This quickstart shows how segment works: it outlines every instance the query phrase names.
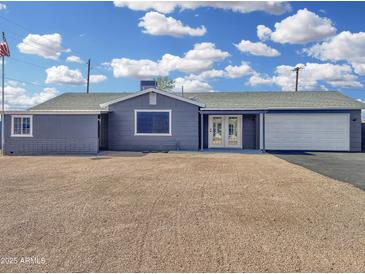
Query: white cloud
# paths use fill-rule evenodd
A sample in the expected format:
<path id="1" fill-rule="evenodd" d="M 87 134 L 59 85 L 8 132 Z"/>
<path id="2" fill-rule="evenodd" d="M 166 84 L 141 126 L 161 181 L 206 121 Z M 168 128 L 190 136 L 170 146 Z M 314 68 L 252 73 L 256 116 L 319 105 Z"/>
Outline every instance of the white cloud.
<path id="1" fill-rule="evenodd" d="M 175 79 L 175 85 L 174 92 L 181 92 L 181 88 L 183 85 L 184 89 L 184 92 L 212 92 L 214 91 L 212 87 L 206 82 L 198 79 L 189 79 L 180 77 Z"/>
<path id="2" fill-rule="evenodd" d="M 229 53 L 216 48 L 213 43 L 204 42 L 195 44 L 193 49 L 188 51 L 183 57 L 176 56 L 169 54 L 165 54 L 162 58 L 160 62 L 161 67 L 168 71 L 177 70 L 187 73 L 199 73 L 211 69 L 214 63 L 224 59 L 230 55 Z"/>
<path id="3" fill-rule="evenodd" d="M 314 13 L 306 9 L 302 9 L 298 10 L 296 14 L 288 17 L 281 21 L 275 24 L 275 31 L 271 32 L 270 37 L 273 41 L 280 43 L 299 44 L 303 44 L 314 41 L 322 40 L 336 33 L 336 29 L 329 18 L 321 17 Z M 260 29 L 265 31 L 265 35 L 261 33 L 261 37 L 267 37 L 269 34 L 269 28 L 261 25 Z"/>
<path id="4" fill-rule="evenodd" d="M 225 71 L 221 70 L 211 69 L 213 70 L 208 70 L 201 73 L 197 75 L 196 74 L 192 74 L 185 78 L 190 79 L 194 79 L 202 81 L 205 81 L 209 79 L 223 77 L 225 76 Z"/>
<path id="5" fill-rule="evenodd" d="M 280 55 L 280 53 L 276 50 L 261 42 L 252 42 L 248 40 L 240 40 L 242 41 L 238 44 L 234 44 L 236 48 L 240 50 L 242 52 L 251 54 L 257 56 L 275 57 Z"/>
<path id="6" fill-rule="evenodd" d="M 241 65 L 239 66 L 234 66 L 230 65 L 225 68 L 227 78 L 237 78 L 248 75 L 252 73 L 253 73 L 253 69 L 245 62 L 241 62 Z"/>
<path id="7" fill-rule="evenodd" d="M 82 85 L 85 83 L 85 79 L 83 78 L 82 73 L 78 70 L 73 70 L 66 66 L 62 65 L 58 66 L 51 66 L 53 67 L 47 69 L 46 72 L 47 74 L 46 83 L 55 83 L 63 85 Z"/>
<path id="8" fill-rule="evenodd" d="M 127 7 L 132 10 L 139 11 L 155 10 L 161 13 L 169 13 L 173 12 L 178 4 L 175 2 L 165 2 L 145 1 L 114 1 L 114 5 L 117 7 Z"/>
<path id="9" fill-rule="evenodd" d="M 99 83 L 104 81 L 108 79 L 107 78 L 105 75 L 98 74 L 100 75 L 90 75 L 90 83 Z"/>
<path id="10" fill-rule="evenodd" d="M 299 90 L 319 90 L 326 89 L 325 84 L 335 88 L 347 88 L 362 87 L 363 85 L 358 81 L 358 77 L 354 74 L 352 68 L 348 65 L 341 65 L 326 63 L 321 64 L 317 63 L 306 63 L 305 65 L 301 64 L 296 65 L 295 67 L 299 66 L 304 68 L 300 71 L 299 82 Z M 292 91 L 295 89 L 295 72 L 293 72 L 294 67 L 292 66 L 282 65 L 277 67 L 275 73 L 272 77 L 259 75 L 259 73 L 255 73 L 249 80 L 249 84 L 253 86 L 260 85 L 269 85 L 274 84 L 278 86 L 283 90 Z"/>
<path id="11" fill-rule="evenodd" d="M 256 11 L 262 11 L 271 14 L 277 15 L 282 14 L 291 10 L 291 6 L 287 2 L 271 1 L 266 2 L 262 1 L 194 1 L 179 2 L 169 1 L 165 2 L 147 1 L 114 1 L 114 5 L 117 7 L 127 7 L 130 9 L 140 11 L 155 10 L 161 13 L 170 13 L 177 9 L 183 10 L 186 9 L 195 9 L 204 7 L 209 8 L 216 8 L 226 10 L 230 10 L 235 12 L 244 13 L 248 13 Z"/>
<path id="12" fill-rule="evenodd" d="M 30 54 L 37 55 L 49 59 L 57 60 L 61 53 L 68 50 L 63 49 L 61 45 L 62 41 L 62 36 L 57 33 L 52 34 L 41 35 L 35 34 L 29 34 L 24 38 L 22 42 L 17 45 L 20 52 L 26 54 Z"/>
<path id="13" fill-rule="evenodd" d="M 359 63 L 353 62 L 355 63 L 351 63 L 353 67 L 355 72 L 360 75 L 365 75 L 365 63 Z"/>
<path id="14" fill-rule="evenodd" d="M 22 84 L 13 81 L 9 81 L 5 87 L 5 101 L 6 109 L 9 110 L 23 109 L 28 108 L 34 105 L 39 104 L 56 96 L 59 92 L 54 88 L 45 88 L 38 92 L 32 94 L 28 94 L 28 93 Z"/>
<path id="15" fill-rule="evenodd" d="M 248 83 L 252 86 L 263 85 L 271 85 L 273 84 L 273 80 L 272 78 L 265 75 L 266 76 L 262 76 L 262 75 L 258 73 L 254 73 L 249 79 Z"/>
<path id="16" fill-rule="evenodd" d="M 156 12 L 152 11 L 145 14 L 140 20 L 138 26 L 145 29 L 142 32 L 152 35 L 160 36 L 165 35 L 178 37 L 186 35 L 193 36 L 203 36 L 206 32 L 206 27 L 202 26 L 195 28 L 188 26 L 184 25 L 181 21 L 177 20 L 172 17 L 167 17 L 163 14 Z"/>
<path id="17" fill-rule="evenodd" d="M 7 8 L 6 4 L 0 3 L 0 10 L 5 10 Z"/>
<path id="18" fill-rule="evenodd" d="M 66 62 L 83 63 L 84 62 L 80 57 L 73 55 L 72 56 L 68 56 L 66 59 Z"/>
<path id="19" fill-rule="evenodd" d="M 272 32 L 271 29 L 263 25 L 258 25 L 257 28 L 257 35 L 259 39 L 264 41 L 265 40 L 269 39 Z"/>
<path id="20" fill-rule="evenodd" d="M 116 58 L 111 61 L 110 65 L 113 71 L 113 75 L 118 78 L 121 77 L 126 77 L 136 79 L 147 79 L 156 77 L 161 76 L 168 76 L 168 71 L 160 69 L 159 63 L 146 59 L 135 60 L 126 58 Z"/>
<path id="21" fill-rule="evenodd" d="M 113 58 L 109 65 L 112 68 L 114 77 L 127 77 L 135 79 L 146 79 L 161 76 L 167 76 L 172 71 L 181 71 L 187 73 L 200 73 L 207 70 L 210 70 L 215 62 L 222 60 L 229 56 L 229 53 L 216 48 L 213 43 L 204 42 L 195 44 L 194 48 L 185 53 L 183 57 L 177 56 L 170 54 L 164 54 L 160 60 L 156 61 L 145 59 L 136 60 L 125 58 Z"/>
<path id="22" fill-rule="evenodd" d="M 304 50 L 307 54 L 323 61 L 346 61 L 351 64 L 355 70 L 355 72 L 361 75 L 365 75 L 365 32 L 353 33 L 348 31 L 344 31 L 333 37 L 324 42 L 317 44 L 310 48 Z"/>

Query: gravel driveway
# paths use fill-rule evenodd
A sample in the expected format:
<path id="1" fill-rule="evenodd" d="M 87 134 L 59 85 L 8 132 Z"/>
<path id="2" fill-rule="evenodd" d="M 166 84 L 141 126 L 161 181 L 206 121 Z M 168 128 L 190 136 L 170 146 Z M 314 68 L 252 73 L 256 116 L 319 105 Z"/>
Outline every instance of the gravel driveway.
<path id="1" fill-rule="evenodd" d="M 148 154 L 144 156 L 102 157 L 10 157 L 0 158 L 0 240 L 1 272 L 47 271 L 52 272 L 78 271 L 93 272 L 258 272 L 264 271 L 277 272 L 365 272 L 365 192 L 345 183 L 338 182 L 270 155 L 212 154 L 197 154 Z"/>

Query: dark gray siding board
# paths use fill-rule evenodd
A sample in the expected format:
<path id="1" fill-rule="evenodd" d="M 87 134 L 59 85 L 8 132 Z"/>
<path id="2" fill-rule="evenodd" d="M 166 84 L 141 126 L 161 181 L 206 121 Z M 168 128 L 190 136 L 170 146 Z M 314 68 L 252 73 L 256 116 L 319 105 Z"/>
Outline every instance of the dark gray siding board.
<path id="1" fill-rule="evenodd" d="M 195 105 L 178 100 L 159 94 L 157 94 L 157 105 L 149 105 L 149 93 L 119 102 L 109 106 L 108 135 L 108 148 L 111 150 L 125 150 L 146 151 L 169 150 L 199 150 L 199 107 Z M 135 109 L 148 109 L 171 110 L 172 124 L 172 136 L 134 136 L 135 119 L 134 114 Z"/>
<path id="2" fill-rule="evenodd" d="M 350 151 L 357 152 L 361 151 L 362 149 L 362 139 L 361 120 L 361 110 L 357 110 L 359 111 L 350 111 Z"/>
<path id="3" fill-rule="evenodd" d="M 108 149 L 108 114 L 102 114 L 100 115 L 99 124 L 99 145 L 100 149 L 104 150 Z"/>
<path id="4" fill-rule="evenodd" d="M 256 133 L 256 115 L 243 115 L 243 117 L 242 124 L 243 122 L 242 131 L 242 143 L 243 149 L 256 149 L 257 145 L 256 140 L 257 142 Z"/>
<path id="5" fill-rule="evenodd" d="M 28 155 L 51 154 L 94 154 L 98 152 L 98 128 L 97 115 L 55 115 L 35 114 L 33 117 L 33 137 L 11 137 L 11 115 L 6 115 L 5 120 L 5 153 L 9 155 Z"/>
<path id="6" fill-rule="evenodd" d="M 362 147 L 361 151 L 365 151 L 365 123 L 362 123 L 361 126 L 361 147 Z"/>

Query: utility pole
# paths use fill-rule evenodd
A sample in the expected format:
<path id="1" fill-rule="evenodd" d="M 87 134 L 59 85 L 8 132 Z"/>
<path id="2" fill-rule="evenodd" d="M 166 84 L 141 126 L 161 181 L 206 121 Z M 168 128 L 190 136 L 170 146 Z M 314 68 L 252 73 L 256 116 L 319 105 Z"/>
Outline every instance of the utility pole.
<path id="1" fill-rule="evenodd" d="M 295 71 L 296 73 L 296 80 L 295 89 L 296 93 L 298 91 L 298 87 L 299 73 L 300 70 L 304 68 L 302 67 L 296 67 L 291 71 Z"/>
<path id="2" fill-rule="evenodd" d="M 87 81 L 87 88 L 86 93 L 89 93 L 89 89 L 90 77 L 90 65 L 91 59 L 89 59 L 88 62 L 88 66 Z"/>
<path id="3" fill-rule="evenodd" d="M 182 97 L 184 97 L 184 86 L 182 84 L 181 89 Z"/>

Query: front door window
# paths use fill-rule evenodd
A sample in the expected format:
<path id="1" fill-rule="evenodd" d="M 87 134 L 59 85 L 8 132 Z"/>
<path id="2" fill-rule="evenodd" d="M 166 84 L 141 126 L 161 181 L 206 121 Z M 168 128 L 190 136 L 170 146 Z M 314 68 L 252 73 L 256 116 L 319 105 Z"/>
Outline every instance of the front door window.
<path id="1" fill-rule="evenodd" d="M 238 117 L 228 117 L 228 138 L 227 143 L 228 141 L 228 146 L 237 146 L 238 144 Z"/>
<path id="2" fill-rule="evenodd" d="M 223 121 L 222 117 L 213 117 L 212 128 L 212 141 L 213 145 L 223 145 L 223 138 L 222 134 L 223 132 L 222 128 L 223 124 Z"/>

